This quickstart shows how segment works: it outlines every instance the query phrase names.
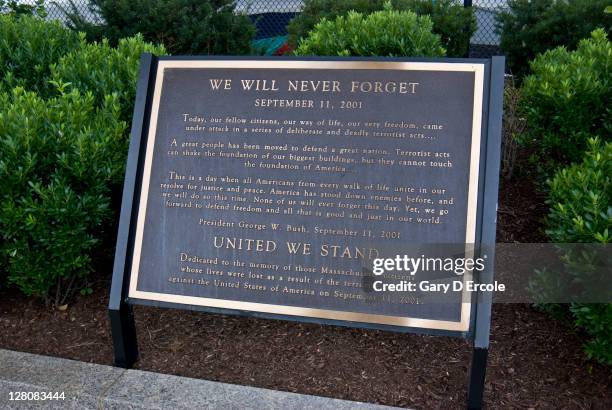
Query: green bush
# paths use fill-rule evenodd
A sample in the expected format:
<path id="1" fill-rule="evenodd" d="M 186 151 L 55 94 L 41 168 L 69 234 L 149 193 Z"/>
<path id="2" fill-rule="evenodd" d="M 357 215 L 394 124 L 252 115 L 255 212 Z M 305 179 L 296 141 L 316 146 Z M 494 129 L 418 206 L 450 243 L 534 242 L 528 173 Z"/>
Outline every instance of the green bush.
<path id="1" fill-rule="evenodd" d="M 0 14 L 17 15 L 33 15 L 44 18 L 47 14 L 44 5 L 44 0 L 36 0 L 30 4 L 24 4 L 16 0 L 0 0 Z"/>
<path id="2" fill-rule="evenodd" d="M 76 48 L 81 47 L 84 42 L 83 36 L 64 27 L 58 22 L 45 20 L 35 17 L 23 15 L 18 16 L 0 15 L 0 90 L 9 90 L 16 86 L 21 86 L 29 90 L 38 92 L 45 97 L 54 89 L 48 82 L 50 75 L 50 65 L 59 60 L 61 56 Z"/>
<path id="3" fill-rule="evenodd" d="M 351 11 L 345 16 L 340 16 L 332 21 L 325 19 L 321 20 L 310 33 L 308 37 L 302 40 L 296 50 L 296 55 L 345 56 L 443 56 L 445 51 L 441 44 L 439 36 L 432 33 L 432 22 L 428 16 L 419 17 L 412 11 L 398 11 L 387 9 L 367 15 Z"/>
<path id="4" fill-rule="evenodd" d="M 101 238 L 111 233 L 110 190 L 122 180 L 127 144 L 125 136 L 126 123 L 119 120 L 120 105 L 116 94 L 106 97 L 100 108 L 96 108 L 92 93 L 82 94 L 75 90 L 47 100 L 18 86 L 10 93 L 0 93 L 0 263 L 9 281 L 26 294 L 40 297 L 51 303 L 62 304 L 79 288 L 92 268 L 91 255 Z"/>
<path id="5" fill-rule="evenodd" d="M 547 221 L 547 234 L 553 242 L 582 243 L 596 243 L 609 244 L 612 239 L 612 143 L 607 143 L 602 147 L 598 140 L 591 139 L 589 143 L 590 149 L 586 154 L 583 162 L 559 171 L 550 183 L 549 203 L 550 209 Z M 612 364 L 612 304 L 596 304 L 574 303 L 569 307 L 576 326 L 583 329 L 590 337 L 584 349 L 588 356 L 603 363 Z M 572 282 L 577 283 L 588 281 L 590 289 L 601 289 L 605 293 L 609 287 L 609 279 L 599 271 L 588 277 L 584 274 L 590 274 L 591 257 L 587 252 L 568 252 L 564 259 L 566 264 L 572 267 L 571 271 L 576 276 Z M 601 287 L 592 282 L 602 280 Z M 594 266 L 606 266 L 598 263 Z"/>
<path id="6" fill-rule="evenodd" d="M 466 8 L 452 0 L 438 0 L 434 2 L 430 0 L 392 0 L 393 9 L 400 10 L 410 10 L 420 15 L 429 15 L 433 23 L 432 32 L 441 36 L 442 45 L 446 48 L 448 56 L 463 57 L 468 53 L 469 41 L 476 28 L 476 20 L 472 8 Z M 306 0 L 302 12 L 292 19 L 287 27 L 289 35 L 289 44 L 294 47 L 298 44 L 299 40 L 306 37 L 318 22 L 324 18 L 333 21 L 336 17 L 345 15 L 351 10 L 365 14 L 367 14 L 384 9 L 385 0 Z"/>
<path id="7" fill-rule="evenodd" d="M 57 64 L 52 66 L 52 79 L 59 84 L 69 84 L 68 87 L 83 91 L 92 91 L 96 104 L 101 104 L 105 101 L 104 96 L 113 93 L 118 93 L 122 113 L 121 118 L 130 123 L 132 114 L 141 53 L 146 52 L 158 55 L 166 55 L 165 47 L 144 42 L 142 35 L 138 34 L 134 37 L 120 40 L 116 48 L 111 47 L 107 40 L 97 43 L 89 44 L 62 57 Z"/>
<path id="8" fill-rule="evenodd" d="M 112 45 L 116 45 L 120 39 L 142 33 L 146 40 L 157 44 L 162 43 L 171 54 L 234 54 L 246 54 L 250 52 L 250 43 L 255 33 L 255 27 L 248 16 L 235 13 L 235 2 L 230 0 L 93 0 L 90 3 L 93 11 L 104 17 L 105 25 L 98 25 L 89 22 L 81 15 L 73 4 L 72 11 L 68 12 L 69 24 L 73 29 L 87 33 L 89 40 L 100 40 L 104 37 L 108 38 Z"/>
<path id="9" fill-rule="evenodd" d="M 535 59 L 531 64 L 532 74 L 525 78 L 522 90 L 522 109 L 527 119 L 528 129 L 527 140 L 523 141 L 532 144 L 536 149 L 539 162 L 545 173 L 549 173 L 560 165 L 579 161 L 587 146 L 588 137 L 595 135 L 607 140 L 612 137 L 612 112 L 608 102 L 612 101 L 612 45 L 603 30 L 599 29 L 592 33 L 591 38 L 581 41 L 576 51 L 569 51 L 563 47 L 548 51 Z"/>
<path id="10" fill-rule="evenodd" d="M 570 309 L 574 317 L 575 325 L 585 330 L 591 339 L 585 344 L 585 351 L 588 357 L 605 364 L 612 365 L 612 304 L 572 304 Z"/>
<path id="11" fill-rule="evenodd" d="M 507 59 L 507 65 L 515 75 L 522 76 L 528 72 L 528 63 L 539 54 L 559 46 L 564 46 L 570 49 L 575 49 L 581 39 L 588 37 L 591 32 L 597 28 L 603 28 L 610 34 L 612 23 L 612 15 L 604 13 L 604 9 L 609 4 L 609 0 L 508 0 L 508 10 L 497 14 L 497 30 L 501 35 L 500 47 Z"/>
<path id="12" fill-rule="evenodd" d="M 577 164 L 559 171 L 549 183 L 550 192 L 548 201 L 550 209 L 547 221 L 547 234 L 553 242 L 566 243 L 610 243 L 612 239 L 612 143 L 606 143 L 602 148 L 597 140 L 589 139 L 589 148 L 581 165 Z"/>

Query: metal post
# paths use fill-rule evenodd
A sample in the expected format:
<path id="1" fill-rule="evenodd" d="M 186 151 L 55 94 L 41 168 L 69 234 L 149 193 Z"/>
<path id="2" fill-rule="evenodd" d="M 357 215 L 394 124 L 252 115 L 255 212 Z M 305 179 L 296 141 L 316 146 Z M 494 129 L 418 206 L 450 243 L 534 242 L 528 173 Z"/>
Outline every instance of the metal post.
<path id="1" fill-rule="evenodd" d="M 499 170 L 501 151 L 501 143 L 505 58 L 499 56 L 491 57 L 490 82 L 488 105 L 488 117 L 486 147 L 486 168 L 484 185 L 482 226 L 481 231 L 481 253 L 487 254 L 487 267 L 480 274 L 479 283 L 493 283 L 496 234 L 496 225 L 499 178 Z M 482 292 L 477 295 L 476 313 L 474 335 L 474 346 L 469 378 L 467 405 L 467 409 L 481 409 L 484 389 L 489 343 L 492 302 L 492 294 L 488 292 Z"/>
<path id="2" fill-rule="evenodd" d="M 470 410 L 478 410 L 482 408 L 482 401 L 483 397 L 486 371 L 488 352 L 488 348 L 474 348 L 473 353 L 469 377 L 468 398 L 467 408 Z"/>
<path id="3" fill-rule="evenodd" d="M 469 38 L 468 37 L 467 51 L 464 57 L 466 57 L 466 58 L 470 57 L 470 50 L 471 42 L 470 44 L 471 39 Z M 472 6 L 472 0 L 464 0 L 464 7 L 467 8 L 471 8 Z M 468 31 L 468 27 L 465 27 L 464 30 L 466 32 Z"/>
<path id="4" fill-rule="evenodd" d="M 150 54 L 141 55 L 140 64 L 140 69 L 135 102 L 127 163 L 123 191 L 120 220 L 117 237 L 110 296 L 108 309 L 110 318 L 116 366 L 127 368 L 131 367 L 138 358 L 138 349 L 136 335 L 136 330 L 132 308 L 127 302 L 127 285 L 129 281 L 130 239 L 133 205 L 137 202 L 136 193 L 138 189 L 136 182 L 140 159 L 141 142 L 147 129 L 145 116 L 149 102 L 149 94 L 150 80 L 155 70 L 156 58 Z"/>
<path id="5" fill-rule="evenodd" d="M 136 329 L 133 314 L 132 307 L 123 302 L 118 310 L 109 309 L 109 314 L 110 318 L 115 358 L 115 365 L 124 368 L 131 368 L 138 358 L 138 349 L 136 335 Z"/>

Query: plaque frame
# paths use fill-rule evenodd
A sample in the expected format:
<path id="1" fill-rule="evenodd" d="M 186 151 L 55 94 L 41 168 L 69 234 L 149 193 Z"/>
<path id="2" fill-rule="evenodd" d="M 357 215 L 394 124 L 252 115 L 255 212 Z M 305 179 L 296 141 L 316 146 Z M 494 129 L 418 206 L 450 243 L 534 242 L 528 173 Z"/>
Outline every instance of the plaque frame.
<path id="1" fill-rule="evenodd" d="M 481 408 L 489 341 L 492 295 L 488 293 L 478 293 L 470 304 L 470 323 L 467 331 L 459 331 L 390 325 L 251 311 L 190 305 L 154 300 L 136 299 L 128 296 L 143 173 L 153 98 L 159 61 L 212 60 L 267 61 L 273 69 L 275 61 L 319 61 L 323 62 L 346 61 L 371 61 L 480 64 L 484 65 L 484 73 L 479 170 L 478 179 L 475 248 L 487 248 L 488 257 L 485 270 L 480 273 L 480 283 L 493 283 L 495 233 L 501 147 L 504 71 L 504 57 L 494 57 L 487 59 L 443 58 L 318 57 L 194 57 L 188 56 L 158 57 L 145 53 L 141 57 L 122 200 L 121 210 L 109 303 L 109 310 L 116 366 L 129 369 L 138 358 L 138 352 L 132 304 L 140 304 L 165 308 L 175 308 L 207 312 L 306 322 L 311 323 L 378 329 L 388 331 L 419 333 L 440 336 L 462 337 L 474 341 L 474 350 L 469 377 L 468 408 Z"/>

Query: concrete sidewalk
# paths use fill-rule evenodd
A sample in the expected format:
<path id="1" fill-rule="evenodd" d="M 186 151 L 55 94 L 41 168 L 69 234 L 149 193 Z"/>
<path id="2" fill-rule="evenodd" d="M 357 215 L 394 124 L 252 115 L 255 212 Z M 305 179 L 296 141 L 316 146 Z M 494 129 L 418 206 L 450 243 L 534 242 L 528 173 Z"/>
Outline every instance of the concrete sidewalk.
<path id="1" fill-rule="evenodd" d="M 108 366 L 5 350 L 0 349 L 0 409 L 42 408 L 47 409 L 235 409 L 334 409 L 383 410 L 389 407 L 243 386 L 161 374 L 137 370 L 127 370 Z M 65 400 L 29 401 L 11 401 L 9 392 L 65 392 Z"/>

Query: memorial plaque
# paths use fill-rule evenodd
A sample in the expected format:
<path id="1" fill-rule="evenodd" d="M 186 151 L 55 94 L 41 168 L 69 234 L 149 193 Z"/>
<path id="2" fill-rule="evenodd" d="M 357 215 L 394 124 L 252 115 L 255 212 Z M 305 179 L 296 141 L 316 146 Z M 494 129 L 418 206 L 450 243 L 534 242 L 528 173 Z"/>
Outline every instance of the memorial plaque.
<path id="1" fill-rule="evenodd" d="M 443 304 L 424 304 L 415 296 L 392 298 L 370 292 L 364 287 L 364 261 L 379 257 L 388 249 L 401 249 L 403 245 L 444 243 L 472 245 L 478 242 L 479 198 L 482 193 L 489 61 L 291 60 L 179 59 L 160 58 L 154 71 L 147 122 L 140 153 L 141 173 L 134 224 L 133 250 L 129 272 L 129 300 L 135 303 L 151 301 L 183 305 L 386 327 L 433 329 L 462 333 L 468 332 L 472 322 L 472 304 L 459 299 Z"/>
<path id="2" fill-rule="evenodd" d="M 486 291 L 454 292 L 431 303 L 426 290 L 414 291 L 376 289 L 383 277 L 389 286 L 427 282 L 434 288 L 454 283 L 492 284 L 498 180 L 500 158 L 504 57 L 485 59 L 418 59 L 158 57 L 142 54 L 109 303 L 109 311 L 116 365 L 129 369 L 138 358 L 133 303 L 333 324 L 458 336 L 473 339 L 474 347 L 469 375 L 467 408 L 481 408 L 488 351 L 492 294 Z M 464 264 L 459 278 L 445 269 L 420 269 L 418 279 L 400 268 L 386 267 L 386 263 L 410 257 L 414 263 L 421 256 L 451 256 L 451 261 L 489 254 L 476 275 Z"/>

